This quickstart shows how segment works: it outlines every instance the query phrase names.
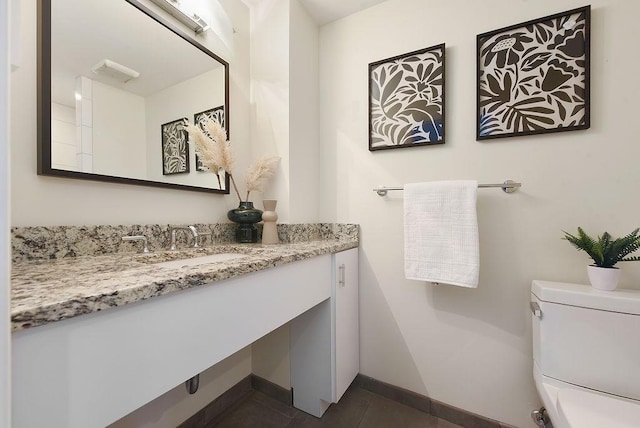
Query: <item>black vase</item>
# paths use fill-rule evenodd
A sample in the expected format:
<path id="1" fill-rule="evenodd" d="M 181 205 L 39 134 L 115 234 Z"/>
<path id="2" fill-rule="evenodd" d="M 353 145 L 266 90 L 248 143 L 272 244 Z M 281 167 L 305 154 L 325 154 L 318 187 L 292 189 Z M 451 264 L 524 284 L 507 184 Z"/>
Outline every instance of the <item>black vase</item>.
<path id="1" fill-rule="evenodd" d="M 238 224 L 235 235 L 236 242 L 241 243 L 256 243 L 258 240 L 258 231 L 254 224 L 261 221 L 263 211 L 254 208 L 252 202 L 240 202 L 239 207 L 229 211 L 227 215 L 228 219 Z"/>

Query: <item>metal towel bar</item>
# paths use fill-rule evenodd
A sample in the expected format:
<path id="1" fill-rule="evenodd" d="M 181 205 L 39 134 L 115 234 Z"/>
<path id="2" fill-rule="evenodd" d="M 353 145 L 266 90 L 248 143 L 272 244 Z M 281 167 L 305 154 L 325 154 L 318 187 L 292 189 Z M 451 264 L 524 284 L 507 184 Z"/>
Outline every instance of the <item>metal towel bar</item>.
<path id="1" fill-rule="evenodd" d="M 506 193 L 512 193 L 522 186 L 521 183 L 510 180 L 507 180 L 502 183 L 486 184 L 478 184 L 478 188 L 493 188 L 497 187 L 501 188 Z M 403 190 L 405 189 L 401 186 L 391 187 L 382 186 L 372 189 L 380 196 L 386 196 L 388 191 Z"/>

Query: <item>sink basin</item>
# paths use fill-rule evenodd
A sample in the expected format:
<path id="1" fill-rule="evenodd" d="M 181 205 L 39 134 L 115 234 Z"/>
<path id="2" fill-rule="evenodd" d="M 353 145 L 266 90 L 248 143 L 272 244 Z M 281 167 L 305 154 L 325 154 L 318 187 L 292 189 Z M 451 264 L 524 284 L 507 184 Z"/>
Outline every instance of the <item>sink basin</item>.
<path id="1" fill-rule="evenodd" d="M 207 264 L 232 260 L 247 257 L 245 254 L 229 253 L 222 253 L 218 254 L 215 254 L 192 258 L 174 260 L 166 262 L 156 263 L 155 266 L 166 268 L 182 268 Z"/>

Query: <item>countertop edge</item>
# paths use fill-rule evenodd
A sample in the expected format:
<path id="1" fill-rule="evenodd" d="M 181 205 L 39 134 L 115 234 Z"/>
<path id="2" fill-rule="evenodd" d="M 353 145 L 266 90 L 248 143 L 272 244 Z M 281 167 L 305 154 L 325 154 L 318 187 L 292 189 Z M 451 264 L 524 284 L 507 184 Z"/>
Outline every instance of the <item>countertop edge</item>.
<path id="1" fill-rule="evenodd" d="M 251 257 L 247 260 L 241 260 L 229 266 L 218 269 L 208 275 L 204 275 L 197 269 L 192 270 L 180 277 L 148 282 L 138 286 L 126 286 L 121 289 L 82 295 L 25 309 L 13 308 L 11 313 L 12 333 L 23 331 L 32 328 L 79 316 L 102 311 L 114 307 L 121 307 L 129 304 L 180 291 L 198 287 L 215 282 L 238 277 L 251 273 L 327 254 L 331 254 L 359 247 L 359 239 L 324 240 L 321 247 L 302 248 L 293 250 L 289 246 L 282 256 L 277 254 L 260 257 Z M 241 265 L 241 269 L 236 268 Z"/>

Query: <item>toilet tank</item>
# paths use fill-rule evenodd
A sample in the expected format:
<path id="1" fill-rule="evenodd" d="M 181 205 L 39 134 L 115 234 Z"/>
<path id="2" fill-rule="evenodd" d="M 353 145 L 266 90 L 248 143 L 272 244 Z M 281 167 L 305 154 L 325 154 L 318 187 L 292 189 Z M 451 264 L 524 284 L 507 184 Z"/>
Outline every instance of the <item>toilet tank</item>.
<path id="1" fill-rule="evenodd" d="M 633 399 L 640 400 L 640 290 L 630 290 L 600 291 L 584 285 L 549 282 L 534 280 L 531 289 L 533 345 L 534 360 L 543 375 L 562 381 L 603 392 Z M 536 311 L 536 303 L 541 310 Z"/>

